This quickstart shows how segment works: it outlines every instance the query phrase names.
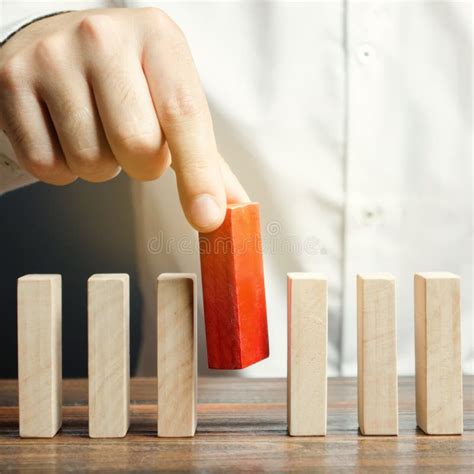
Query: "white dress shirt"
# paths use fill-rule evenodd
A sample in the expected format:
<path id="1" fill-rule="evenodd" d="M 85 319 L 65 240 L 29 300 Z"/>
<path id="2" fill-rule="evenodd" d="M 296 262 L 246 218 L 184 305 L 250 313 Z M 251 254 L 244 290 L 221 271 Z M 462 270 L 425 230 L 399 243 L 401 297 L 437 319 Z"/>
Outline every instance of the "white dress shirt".
<path id="1" fill-rule="evenodd" d="M 260 201 L 271 358 L 240 372 L 245 375 L 281 376 L 286 374 L 286 273 L 292 271 L 313 271 L 327 274 L 329 282 L 329 374 L 355 375 L 356 371 L 356 274 L 364 272 L 391 272 L 397 279 L 398 368 L 400 375 L 414 373 L 413 272 L 445 270 L 461 275 L 463 370 L 474 373 L 473 277 L 472 64 L 472 7 L 470 2 L 438 1 L 360 2 L 352 1 L 276 2 L 161 2 L 139 1 L 109 2 L 39 2 L 3 1 L 1 28 L 3 37 L 32 18 L 54 11 L 110 6 L 158 6 L 165 10 L 185 32 L 209 100 L 220 152 L 229 163 L 254 201 Z M 133 183 L 141 287 L 144 295 L 145 326 L 139 373 L 153 375 L 156 364 L 156 276 L 163 272 L 200 272 L 196 234 L 187 223 L 179 206 L 174 175 L 171 171 L 157 182 Z M 0 192 L 31 182 L 31 178 L 16 166 L 11 150 L 4 141 L 0 143 Z M 203 323 L 200 327 L 200 371 L 205 372 Z"/>

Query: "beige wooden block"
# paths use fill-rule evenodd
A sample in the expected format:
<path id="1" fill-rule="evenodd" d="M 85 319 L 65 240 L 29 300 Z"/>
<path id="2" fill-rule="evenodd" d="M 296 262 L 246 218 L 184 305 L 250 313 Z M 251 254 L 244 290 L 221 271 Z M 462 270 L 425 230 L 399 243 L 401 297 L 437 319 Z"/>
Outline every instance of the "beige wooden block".
<path id="1" fill-rule="evenodd" d="M 61 427 L 62 419 L 62 361 L 61 338 L 61 275 L 27 275 L 18 279 L 17 293 L 18 301 L 18 371 L 19 393 L 19 431 L 21 437 L 53 437 Z"/>
<path id="2" fill-rule="evenodd" d="M 459 434 L 463 433 L 463 410 L 460 323 L 460 278 L 454 274 L 443 272 L 428 272 L 426 273 L 416 273 L 414 278 L 415 300 L 415 342 L 416 364 L 416 412 L 417 424 L 425 433 L 437 435 Z"/>
<path id="3" fill-rule="evenodd" d="M 398 395 L 395 298 L 395 281 L 393 276 L 388 274 L 366 274 L 357 276 L 358 362 L 358 417 L 361 433 L 365 435 L 398 435 Z"/>
<path id="4" fill-rule="evenodd" d="M 112 438 L 126 436 L 129 426 L 130 379 L 129 344 L 129 276 L 125 274 L 95 274 L 88 279 L 88 355 L 89 377 L 89 437 L 94 438 Z"/>
<path id="5" fill-rule="evenodd" d="M 327 428 L 327 322 L 328 314 L 327 281 L 324 276 L 312 273 L 289 273 L 287 278 L 288 288 L 288 399 L 287 404 L 288 428 L 290 436 L 325 436 Z"/>
<path id="6" fill-rule="evenodd" d="M 196 405 L 197 401 L 197 329 L 196 276 L 192 274 L 162 274 L 158 277 L 157 286 L 157 353 L 158 383 L 158 437 L 190 437 L 195 435 L 197 421 Z"/>

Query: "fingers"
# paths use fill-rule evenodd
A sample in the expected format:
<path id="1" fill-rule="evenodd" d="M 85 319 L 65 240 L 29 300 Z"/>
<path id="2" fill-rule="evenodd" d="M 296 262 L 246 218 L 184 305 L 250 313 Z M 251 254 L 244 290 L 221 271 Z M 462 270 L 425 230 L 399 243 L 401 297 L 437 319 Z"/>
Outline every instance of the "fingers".
<path id="1" fill-rule="evenodd" d="M 66 44 L 51 39 L 39 48 L 36 56 L 42 71 L 47 69 L 54 80 L 38 79 L 38 90 L 47 106 L 69 169 L 76 175 L 88 181 L 95 182 L 100 182 L 108 180 L 119 174 L 120 168 L 113 155 L 105 136 L 88 83 L 79 70 L 69 60 L 70 55 L 65 54 L 66 50 Z"/>
<path id="2" fill-rule="evenodd" d="M 222 178 L 224 182 L 225 191 L 226 195 L 226 202 L 229 204 L 235 204 L 242 203 L 251 202 L 250 198 L 240 182 L 231 169 L 227 162 L 219 155 L 219 162 Z M 174 169 L 173 163 L 171 163 L 171 167 Z"/>
<path id="3" fill-rule="evenodd" d="M 207 103 L 188 47 L 181 32 L 162 12 L 157 11 L 150 19 L 151 23 L 146 37 L 143 58 L 143 65 L 157 114 L 169 147 L 177 177 L 178 189 L 183 210 L 190 223 L 198 230 L 204 232 L 214 230 L 222 223 L 226 210 L 226 196 L 213 129 L 212 122 Z"/>
<path id="4" fill-rule="evenodd" d="M 132 178 L 150 180 L 159 177 L 170 164 L 172 155 L 183 210 L 190 223 L 198 230 L 205 232 L 217 228 L 224 219 L 227 202 L 240 202 L 248 200 L 248 196 L 217 150 L 211 117 L 205 96 L 187 44 L 180 30 L 164 13 L 157 9 L 135 10 L 125 13 L 120 9 L 71 14 L 68 18 L 43 20 L 43 29 L 28 28 L 7 45 L 0 58 L 0 126 L 5 129 L 20 161 L 33 175 L 48 183 L 67 184 L 78 176 L 89 181 L 104 181 L 116 175 L 122 167 Z"/>
<path id="5" fill-rule="evenodd" d="M 170 164 L 169 150 L 164 145 L 164 140 L 137 50 L 132 44 L 127 44 L 123 41 L 133 42 L 133 37 L 120 35 L 118 23 L 112 18 L 100 15 L 86 17 L 79 26 L 83 46 L 88 52 L 89 62 L 86 66 L 100 116 L 106 136 L 113 154 L 127 174 L 136 179 L 143 180 L 152 180 L 160 176 Z"/>
<path id="6" fill-rule="evenodd" d="M 10 69 L 10 65 L 3 65 L 0 75 L 0 125 L 5 131 L 20 163 L 27 171 L 40 180 L 50 184 L 63 185 L 73 182 L 76 178 L 67 165 L 45 105 L 41 103 L 33 93 L 31 88 L 21 80 L 21 71 L 16 66 Z"/>

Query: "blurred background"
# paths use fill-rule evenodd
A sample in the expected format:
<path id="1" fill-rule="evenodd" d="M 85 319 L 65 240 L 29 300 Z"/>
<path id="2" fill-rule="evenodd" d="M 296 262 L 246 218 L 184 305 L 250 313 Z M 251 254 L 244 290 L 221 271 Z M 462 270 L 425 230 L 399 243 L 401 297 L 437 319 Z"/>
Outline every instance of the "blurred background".
<path id="1" fill-rule="evenodd" d="M 56 187 L 40 183 L 3 195 L 0 200 L 0 302 L 0 345 L 3 355 L 0 367 L 0 378 L 17 378 L 17 362 L 16 279 L 24 274 L 37 273 L 57 273 L 63 276 L 63 377 L 87 377 L 87 278 L 95 273 L 128 273 L 130 277 L 130 324 L 131 374 L 136 370 L 141 329 L 140 319 L 142 303 L 138 285 L 135 250 L 135 241 L 129 178 L 123 173 L 116 179 L 98 186 L 80 180 L 66 187 Z"/>

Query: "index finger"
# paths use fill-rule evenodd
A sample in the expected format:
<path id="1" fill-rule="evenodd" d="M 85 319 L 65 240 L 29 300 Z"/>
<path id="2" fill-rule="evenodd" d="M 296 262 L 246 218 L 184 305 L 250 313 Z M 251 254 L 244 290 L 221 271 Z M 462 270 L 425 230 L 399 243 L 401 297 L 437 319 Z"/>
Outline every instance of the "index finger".
<path id="1" fill-rule="evenodd" d="M 177 26 L 169 18 L 163 16 L 150 34 L 146 35 L 144 47 L 143 66 L 158 118 L 170 150 L 176 175 L 181 204 L 187 218 L 196 229 L 202 232 L 212 231 L 222 223 L 226 210 L 226 195 L 213 128 L 212 120 L 206 98 L 186 40 Z"/>

